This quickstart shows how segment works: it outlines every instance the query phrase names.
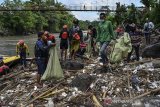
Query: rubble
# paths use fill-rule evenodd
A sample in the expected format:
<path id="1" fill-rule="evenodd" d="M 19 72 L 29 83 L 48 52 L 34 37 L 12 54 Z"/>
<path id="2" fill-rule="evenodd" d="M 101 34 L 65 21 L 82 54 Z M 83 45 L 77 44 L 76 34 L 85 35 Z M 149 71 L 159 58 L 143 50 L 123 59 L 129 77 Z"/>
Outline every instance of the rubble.
<path id="1" fill-rule="evenodd" d="M 136 107 L 140 106 L 151 107 L 149 106 L 158 107 L 160 104 L 160 73 L 159 66 L 156 65 L 155 62 L 159 62 L 159 59 L 154 59 L 146 61 L 144 58 L 142 61 L 128 64 L 122 63 L 119 65 L 110 65 L 104 68 L 95 60 L 95 62 L 89 60 L 87 63 L 83 62 L 84 66 L 83 68 L 76 70 L 71 70 L 75 72 L 69 72 L 69 70 L 64 68 L 64 72 L 65 78 L 61 80 L 55 80 L 45 81 L 42 88 L 36 86 L 36 68 L 34 65 L 31 69 L 25 70 L 20 70 L 19 67 L 13 69 L 13 71 L 5 75 L 0 78 L 0 102 L 1 106 L 32 107 L 95 107 L 121 107 L 125 105 L 131 107 Z"/>

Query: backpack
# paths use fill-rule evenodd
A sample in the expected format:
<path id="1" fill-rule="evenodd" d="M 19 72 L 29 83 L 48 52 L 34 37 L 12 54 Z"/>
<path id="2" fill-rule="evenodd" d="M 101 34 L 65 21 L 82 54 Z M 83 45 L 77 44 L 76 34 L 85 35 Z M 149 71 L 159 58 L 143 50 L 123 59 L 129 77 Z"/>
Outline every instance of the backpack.
<path id="1" fill-rule="evenodd" d="M 145 25 L 145 29 L 143 30 L 148 31 L 149 31 L 149 24 L 148 22 L 146 27 Z"/>
<path id="2" fill-rule="evenodd" d="M 61 37 L 63 38 L 61 39 L 67 39 L 68 37 L 68 33 L 67 32 L 63 32 Z"/>

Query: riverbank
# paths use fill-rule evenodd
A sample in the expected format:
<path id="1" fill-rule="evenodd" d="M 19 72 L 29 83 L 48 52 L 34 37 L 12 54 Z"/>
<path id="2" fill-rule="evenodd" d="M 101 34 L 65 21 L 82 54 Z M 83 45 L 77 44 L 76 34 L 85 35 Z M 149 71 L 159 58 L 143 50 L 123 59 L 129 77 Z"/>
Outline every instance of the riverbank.
<path id="1" fill-rule="evenodd" d="M 34 57 L 34 46 L 37 39 L 37 35 L 35 34 L 31 34 L 33 35 L 25 36 L 9 36 L 1 37 L 0 42 L 0 54 L 3 55 L 7 55 L 11 56 L 16 55 L 16 46 L 17 42 L 21 39 L 23 39 L 25 42 L 29 47 L 30 55 L 29 57 Z M 56 36 L 56 40 L 57 44 L 59 43 L 59 39 L 58 37 L 59 33 L 52 33 Z M 58 44 L 57 47 L 59 46 Z"/>

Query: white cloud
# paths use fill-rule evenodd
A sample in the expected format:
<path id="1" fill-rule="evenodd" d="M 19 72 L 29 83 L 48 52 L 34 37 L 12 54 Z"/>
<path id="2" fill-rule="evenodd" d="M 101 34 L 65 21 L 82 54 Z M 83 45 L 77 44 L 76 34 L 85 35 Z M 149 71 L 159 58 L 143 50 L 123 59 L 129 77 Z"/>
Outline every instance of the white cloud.
<path id="1" fill-rule="evenodd" d="M 64 3 L 66 5 L 70 5 L 85 6 L 83 5 L 88 6 L 92 6 L 90 5 L 99 6 L 103 6 L 107 5 L 112 6 L 116 6 L 116 4 L 114 3 L 119 2 L 121 2 L 119 3 L 128 5 L 132 3 L 132 2 L 135 3 L 136 7 L 137 6 L 143 5 L 140 3 L 140 0 L 84 0 L 86 1 L 82 0 L 57 0 L 60 2 Z M 90 20 L 92 21 L 97 19 L 98 17 L 98 16 L 97 12 L 72 12 L 75 16 L 77 18 L 81 20 Z"/>

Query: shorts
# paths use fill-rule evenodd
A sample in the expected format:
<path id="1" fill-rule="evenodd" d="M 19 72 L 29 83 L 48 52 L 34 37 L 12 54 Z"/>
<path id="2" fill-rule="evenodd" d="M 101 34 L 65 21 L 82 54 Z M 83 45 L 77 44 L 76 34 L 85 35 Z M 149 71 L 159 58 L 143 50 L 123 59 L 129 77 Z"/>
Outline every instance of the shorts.
<path id="1" fill-rule="evenodd" d="M 66 40 L 61 40 L 60 45 L 60 49 L 68 49 L 68 41 Z"/>
<path id="2" fill-rule="evenodd" d="M 43 75 L 46 69 L 47 64 L 46 63 L 46 59 L 42 58 L 38 58 L 37 57 L 36 62 L 38 69 L 38 74 Z"/>

